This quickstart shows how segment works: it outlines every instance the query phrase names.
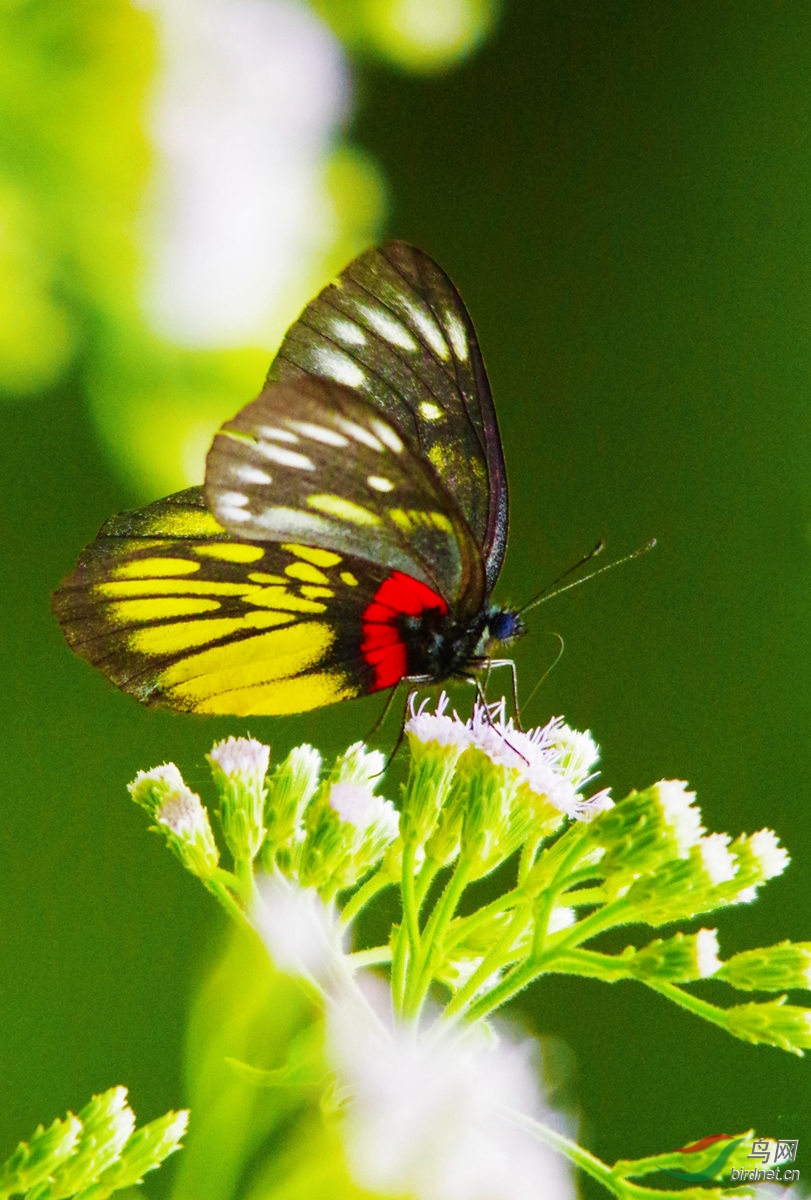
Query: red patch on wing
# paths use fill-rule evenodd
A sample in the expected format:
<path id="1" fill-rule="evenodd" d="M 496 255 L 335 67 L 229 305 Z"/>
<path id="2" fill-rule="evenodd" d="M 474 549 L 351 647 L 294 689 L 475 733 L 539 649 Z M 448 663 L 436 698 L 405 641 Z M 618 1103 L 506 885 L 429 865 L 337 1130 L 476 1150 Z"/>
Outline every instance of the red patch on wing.
<path id="1" fill-rule="evenodd" d="M 418 616 L 427 609 L 438 609 L 445 614 L 449 609 L 444 599 L 425 584 L 399 571 L 394 571 L 382 583 L 362 615 L 362 627 L 361 654 L 375 671 L 375 681 L 371 691 L 394 685 L 407 674 L 407 650 L 396 624 L 397 618 L 402 615 Z"/>

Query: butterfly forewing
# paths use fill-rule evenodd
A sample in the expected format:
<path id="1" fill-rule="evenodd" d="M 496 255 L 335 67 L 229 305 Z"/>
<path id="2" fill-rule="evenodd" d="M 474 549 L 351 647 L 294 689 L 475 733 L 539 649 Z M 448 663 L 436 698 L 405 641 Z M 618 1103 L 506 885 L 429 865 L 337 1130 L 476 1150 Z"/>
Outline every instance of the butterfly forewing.
<path id="1" fill-rule="evenodd" d="M 141 702 L 197 712 L 270 715 L 304 711 L 385 687 L 406 671 L 402 648 L 386 626 L 375 625 L 375 595 L 392 584 L 389 570 L 366 561 L 293 542 L 264 544 L 236 541 L 219 526 L 206 509 L 201 489 L 192 489 L 108 521 L 55 596 L 53 606 L 72 648 Z M 399 592 L 413 607 L 414 589 Z M 436 602 L 426 590 L 417 602 Z"/>
<path id="2" fill-rule="evenodd" d="M 311 303 L 286 336 L 261 395 L 218 432 L 207 459 L 205 489 L 191 489 L 108 521 L 53 598 L 53 607 L 71 647 L 141 702 L 194 712 L 245 715 L 301 712 L 392 686 L 404 677 L 440 680 L 463 674 L 480 664 L 487 639 L 511 638 L 521 631 L 515 615 L 492 608 L 488 600 L 503 559 L 507 517 L 506 479 L 495 413 L 472 322 L 452 282 L 426 254 L 396 241 L 359 257 Z"/>
<path id="3" fill-rule="evenodd" d="M 396 431 L 390 421 L 349 388 L 323 379 L 303 376 L 288 383 L 271 384 L 216 435 L 207 460 L 205 501 L 217 520 L 238 537 L 263 542 L 298 541 L 373 561 L 380 567 L 399 570 L 428 585 L 462 614 L 479 611 L 484 597 L 484 579 L 480 552 L 470 529 L 433 467 Z"/>
<path id="4" fill-rule="evenodd" d="M 294 382 L 302 377 L 317 376 L 351 389 L 388 418 L 400 436 L 431 463 L 460 508 L 479 546 L 485 567 L 487 592 L 493 588 L 503 560 L 507 526 L 507 496 L 505 468 L 492 397 L 472 322 L 452 281 L 430 257 L 405 243 L 393 242 L 361 255 L 306 308 L 286 336 L 269 372 L 268 382 Z"/>

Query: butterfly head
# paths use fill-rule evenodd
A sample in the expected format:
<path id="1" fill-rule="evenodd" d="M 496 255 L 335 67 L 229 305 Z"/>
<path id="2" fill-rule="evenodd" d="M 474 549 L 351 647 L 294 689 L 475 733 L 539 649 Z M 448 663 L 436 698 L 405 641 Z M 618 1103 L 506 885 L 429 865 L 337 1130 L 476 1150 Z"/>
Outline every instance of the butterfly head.
<path id="1" fill-rule="evenodd" d="M 483 624 L 477 654 L 484 658 L 492 657 L 493 651 L 499 647 L 510 644 L 526 632 L 526 627 L 519 613 L 513 610 L 490 606 L 485 612 Z"/>

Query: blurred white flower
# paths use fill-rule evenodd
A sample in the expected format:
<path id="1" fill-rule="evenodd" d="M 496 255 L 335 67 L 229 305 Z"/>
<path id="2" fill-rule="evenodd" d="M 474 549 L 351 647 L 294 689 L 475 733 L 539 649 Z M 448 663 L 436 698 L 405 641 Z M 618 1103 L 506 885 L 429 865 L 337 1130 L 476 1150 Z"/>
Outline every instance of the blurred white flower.
<path id="1" fill-rule="evenodd" d="M 565 1200 L 575 1195 L 570 1172 L 565 1161 L 510 1123 L 510 1109 L 538 1119 L 550 1119 L 537 1092 L 531 1042 L 518 1045 L 471 1027 L 456 1032 L 388 1023 L 370 1018 L 369 1008 L 348 992 L 332 1002 L 328 1011 L 328 1054 L 347 1098 L 344 1129 L 349 1165 L 358 1184 L 373 1191 L 411 1195 L 421 1200 Z"/>
<path id="2" fill-rule="evenodd" d="M 269 316 L 330 246 L 338 225 L 324 182 L 324 161 L 349 105 L 349 73 L 341 47 L 326 25 L 306 6 L 289 0 L 141 0 L 157 17 L 162 62 L 149 124 L 159 157 L 147 225 L 150 236 L 146 286 L 147 308 L 157 329 L 184 345 L 213 347 L 241 345 L 253 338 L 260 344 L 268 339 Z"/>
<path id="3" fill-rule="evenodd" d="M 273 875 L 260 882 L 258 897 L 253 914 L 254 923 L 276 967 L 282 972 L 323 984 L 328 982 L 340 968 L 342 951 L 341 936 L 335 909 L 322 901 L 315 890 Z"/>

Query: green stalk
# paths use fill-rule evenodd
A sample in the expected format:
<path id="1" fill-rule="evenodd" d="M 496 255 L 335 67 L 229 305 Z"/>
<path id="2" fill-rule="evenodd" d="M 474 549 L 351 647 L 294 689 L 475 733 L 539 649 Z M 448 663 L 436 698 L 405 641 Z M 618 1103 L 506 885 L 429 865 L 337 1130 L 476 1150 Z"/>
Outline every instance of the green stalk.
<path id="1" fill-rule="evenodd" d="M 390 878 L 386 875 L 384 871 L 380 870 L 371 876 L 348 900 L 341 911 L 341 926 L 347 926 L 376 894 L 391 882 Z"/>
<path id="2" fill-rule="evenodd" d="M 414 962 L 407 981 L 405 1000 L 403 1007 L 404 1014 L 411 1017 L 417 1016 L 425 1000 L 432 978 L 431 971 L 447 927 L 451 920 L 470 877 L 471 865 L 468 860 L 460 858 L 424 930 L 419 961 Z"/>
<path id="3" fill-rule="evenodd" d="M 536 1140 L 556 1151 L 615 1195 L 625 1200 L 652 1195 L 652 1190 L 615 1175 L 611 1167 L 564 1135 L 517 1110 L 510 1109 L 506 1111 L 511 1122 L 523 1130 Z"/>
<path id="4" fill-rule="evenodd" d="M 481 986 L 498 970 L 509 963 L 514 952 L 515 943 L 529 922 L 530 914 L 529 905 L 522 909 L 517 909 L 512 920 L 494 948 L 487 954 L 468 980 L 451 998 L 443 1011 L 443 1019 L 452 1018 L 462 1014 Z"/>

